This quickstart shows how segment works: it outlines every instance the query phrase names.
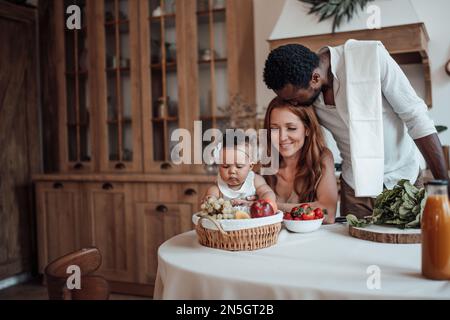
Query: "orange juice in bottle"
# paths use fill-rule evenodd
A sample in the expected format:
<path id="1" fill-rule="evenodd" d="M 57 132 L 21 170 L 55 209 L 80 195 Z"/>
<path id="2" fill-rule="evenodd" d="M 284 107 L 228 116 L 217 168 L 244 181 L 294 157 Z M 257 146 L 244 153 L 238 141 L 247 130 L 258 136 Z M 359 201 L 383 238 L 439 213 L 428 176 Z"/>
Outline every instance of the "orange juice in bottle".
<path id="1" fill-rule="evenodd" d="M 428 195 L 421 222 L 422 236 L 422 274 L 427 278 L 437 280 L 450 280 L 450 209 L 447 191 L 448 182 L 444 180 L 433 180 L 427 184 L 427 191 Z"/>

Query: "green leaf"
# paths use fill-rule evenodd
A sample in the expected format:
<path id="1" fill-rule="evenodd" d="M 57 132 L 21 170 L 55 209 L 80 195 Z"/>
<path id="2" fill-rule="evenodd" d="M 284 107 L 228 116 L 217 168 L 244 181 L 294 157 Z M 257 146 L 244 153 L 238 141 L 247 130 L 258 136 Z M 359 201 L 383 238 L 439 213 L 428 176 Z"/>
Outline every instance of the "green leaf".
<path id="1" fill-rule="evenodd" d="M 406 209 L 411 210 L 415 207 L 415 203 L 412 201 L 408 200 L 404 202 L 403 203 L 401 207 L 405 208 Z"/>
<path id="2" fill-rule="evenodd" d="M 421 216 L 425 203 L 425 189 L 419 189 L 414 186 L 407 179 L 402 179 L 390 190 L 385 190 L 376 198 L 372 218 L 372 222 L 375 224 L 387 224 L 394 225 L 400 228 L 413 228 L 420 227 Z"/>
<path id="3" fill-rule="evenodd" d="M 407 208 L 403 205 L 399 208 L 399 215 L 401 218 L 405 218 L 411 211 L 411 210 Z"/>
<path id="4" fill-rule="evenodd" d="M 440 125 L 436 125 L 435 127 L 438 133 L 440 133 L 447 130 L 449 128 L 446 126 Z"/>
<path id="5" fill-rule="evenodd" d="M 413 199 L 415 199 L 417 192 L 418 194 L 419 189 L 418 189 L 414 186 L 408 181 L 406 181 L 403 186 L 405 190 L 408 195 L 409 196 Z"/>
<path id="6" fill-rule="evenodd" d="M 348 22 L 352 18 L 355 13 L 359 10 L 363 11 L 366 6 L 368 2 L 372 1 L 374 0 L 314 0 L 298 0 L 311 6 L 308 13 L 315 14 L 319 16 L 319 22 L 328 19 L 333 18 L 332 29 L 333 34 L 338 26 L 339 27 L 342 21 L 342 19 L 346 17 Z"/>
<path id="7" fill-rule="evenodd" d="M 358 221 L 357 217 L 351 214 L 349 214 L 346 216 L 346 220 L 349 225 L 356 226 L 358 225 Z"/>
<path id="8" fill-rule="evenodd" d="M 347 223 L 352 226 L 355 227 L 364 227 L 368 225 L 367 221 L 364 219 L 359 219 L 355 216 L 351 214 L 348 214 L 346 217 Z"/>

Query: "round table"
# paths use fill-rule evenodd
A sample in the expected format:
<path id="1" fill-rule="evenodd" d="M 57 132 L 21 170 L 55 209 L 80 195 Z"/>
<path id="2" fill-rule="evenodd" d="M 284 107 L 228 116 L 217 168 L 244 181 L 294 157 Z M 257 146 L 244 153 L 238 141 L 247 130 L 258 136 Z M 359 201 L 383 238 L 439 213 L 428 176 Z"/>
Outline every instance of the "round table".
<path id="1" fill-rule="evenodd" d="M 158 269 L 154 295 L 154 299 L 450 299 L 450 281 L 430 281 L 421 276 L 421 244 L 390 244 L 371 242 L 354 238 L 348 235 L 348 226 L 340 224 L 322 226 L 318 231 L 306 234 L 291 233 L 284 229 L 280 233 L 278 243 L 274 246 L 260 250 L 235 252 L 214 249 L 202 246 L 198 243 L 196 233 L 192 231 L 175 236 L 160 246 L 158 253 Z"/>

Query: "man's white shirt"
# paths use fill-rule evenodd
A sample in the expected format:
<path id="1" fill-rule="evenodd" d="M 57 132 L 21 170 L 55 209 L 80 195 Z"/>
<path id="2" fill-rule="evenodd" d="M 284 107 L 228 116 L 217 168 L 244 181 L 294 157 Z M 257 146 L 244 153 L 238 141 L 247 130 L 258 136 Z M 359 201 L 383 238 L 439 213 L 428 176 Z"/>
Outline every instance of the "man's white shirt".
<path id="1" fill-rule="evenodd" d="M 427 107 L 423 100 L 418 96 L 403 72 L 384 47 L 381 47 L 379 55 L 382 96 L 383 127 L 384 137 L 384 185 L 390 189 L 401 179 L 407 179 L 414 183 L 419 175 L 419 157 L 418 150 L 413 140 L 427 136 L 436 132 L 434 123 L 429 116 Z M 342 160 L 342 177 L 354 190 L 355 188 L 351 164 L 350 139 L 348 125 L 341 116 L 346 109 L 346 77 L 345 72 L 344 45 L 336 47 L 329 47 L 331 60 L 331 70 L 334 77 L 333 87 L 336 107 L 325 105 L 322 93 L 314 104 L 315 110 L 320 123 L 331 132 L 339 149 Z M 337 109 L 341 111 L 340 115 Z"/>

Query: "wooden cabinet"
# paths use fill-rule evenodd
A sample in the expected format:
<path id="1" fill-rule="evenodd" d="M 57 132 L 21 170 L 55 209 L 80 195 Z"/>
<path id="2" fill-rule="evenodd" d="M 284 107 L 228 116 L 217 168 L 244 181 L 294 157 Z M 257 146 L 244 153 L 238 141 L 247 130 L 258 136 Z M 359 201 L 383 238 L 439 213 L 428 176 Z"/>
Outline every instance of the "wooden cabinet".
<path id="1" fill-rule="evenodd" d="M 99 125 L 99 145 L 100 171 L 111 172 L 142 172 L 141 120 L 140 87 L 140 71 L 139 23 L 138 19 L 139 1 L 128 1 L 106 0 L 104 1 L 95 1 L 97 38 L 97 66 L 95 70 L 98 77 L 98 87 L 99 117 L 96 121 Z"/>
<path id="2" fill-rule="evenodd" d="M 233 99 L 240 97 L 250 105 L 255 102 L 255 93 L 253 41 L 253 22 L 252 1 L 243 0 L 214 1 L 194 0 L 176 0 L 171 8 L 166 8 L 169 1 L 154 0 L 141 2 L 141 16 L 142 85 L 147 89 L 142 91 L 144 145 L 150 147 L 144 150 L 145 170 L 151 172 L 165 170 L 170 172 L 181 171 L 192 171 L 194 167 L 171 166 L 171 152 L 175 144 L 170 138 L 175 129 L 182 127 L 194 133 L 194 121 L 202 121 L 201 134 L 211 128 L 225 129 L 229 124 L 230 119 L 229 106 Z M 202 140 L 196 142 L 202 145 Z"/>
<path id="3" fill-rule="evenodd" d="M 210 183 L 210 178 L 201 177 L 201 182 L 195 177 L 191 175 L 193 182 L 182 182 L 178 183 L 171 181 L 164 182 L 164 177 L 144 176 L 140 179 L 124 179 L 119 176 L 104 176 L 100 179 L 91 175 L 77 176 L 76 180 L 72 176 L 56 175 L 35 176 L 36 185 L 39 264 L 39 271 L 42 272 L 47 264 L 54 259 L 83 247 L 95 246 L 100 249 L 102 256 L 102 263 L 98 273 L 104 276 L 110 283 L 113 291 L 146 295 L 151 296 L 157 269 L 157 249 L 165 241 L 176 235 L 193 229 L 192 215 L 199 210 L 201 198 Z M 180 180 L 186 180 L 189 176 L 180 176 Z M 76 182 L 67 182 L 72 178 Z"/>
<path id="4" fill-rule="evenodd" d="M 54 181 L 56 182 L 45 182 L 37 184 L 36 188 L 37 214 L 37 233 L 38 241 L 39 271 L 43 272 L 46 265 L 53 260 L 89 244 L 86 234 L 82 235 L 86 229 L 86 217 L 83 212 L 82 190 L 80 183 L 66 182 Z"/>
<path id="5" fill-rule="evenodd" d="M 58 116 L 58 134 L 56 135 L 59 139 L 59 167 L 61 171 L 90 172 L 95 171 L 98 154 L 95 149 L 96 144 L 95 119 L 95 113 L 98 109 L 96 101 L 96 76 L 94 70 L 96 64 L 95 47 L 96 49 L 94 9 L 94 1 L 66 1 L 53 1 L 54 11 L 55 39 L 53 55 L 57 57 L 56 65 Z M 67 29 L 66 24 L 66 8 L 72 4 L 78 5 L 81 11 L 81 29 Z M 55 94 L 55 91 L 48 94 Z"/>
<path id="6" fill-rule="evenodd" d="M 164 242 L 174 236 L 192 229 L 192 217 L 188 213 L 192 212 L 192 204 L 184 203 L 150 202 L 146 203 L 140 203 L 136 204 L 137 240 L 138 250 L 141 254 L 139 261 L 139 283 L 149 283 L 153 284 L 156 278 L 157 266 L 158 262 L 157 253 L 159 246 Z"/>
<path id="7" fill-rule="evenodd" d="M 251 105 L 255 102 L 253 21 L 252 0 L 207 1 L 203 0 L 108 0 L 91 1 L 78 0 L 54 1 L 55 36 L 56 42 L 54 54 L 57 58 L 59 133 L 59 167 L 61 172 L 103 172 L 107 173 L 136 172 L 166 172 L 171 173 L 194 172 L 194 166 L 173 165 L 171 153 L 177 142 L 170 139 L 176 129 L 186 129 L 192 134 L 194 130 L 194 121 L 202 121 L 202 133 L 211 128 L 225 129 L 230 126 L 230 105 L 237 101 Z M 65 25 L 67 17 L 65 10 L 71 3 L 81 8 L 81 29 L 68 30 Z"/>
<path id="8" fill-rule="evenodd" d="M 116 281 L 133 281 L 134 277 L 134 250 L 135 242 L 133 238 L 133 221 L 132 212 L 127 212 L 126 207 L 127 196 L 126 189 L 123 183 L 105 182 L 85 183 L 84 187 L 86 195 L 86 199 L 88 218 L 84 225 L 89 231 L 89 244 L 100 249 L 102 256 L 102 263 L 99 272 L 108 279 L 113 279 Z"/>
<path id="9" fill-rule="evenodd" d="M 45 25 L 52 35 L 41 35 L 41 54 L 48 58 L 46 69 L 56 73 L 56 84 L 50 83 L 50 74 L 43 79 L 46 85 L 55 89 L 45 91 L 43 101 L 48 101 L 44 108 L 43 119 L 52 119 L 52 112 L 57 111 L 58 127 L 45 126 L 46 151 L 53 142 L 49 137 L 58 136 L 58 159 L 56 164 L 46 163 L 45 168 L 57 168 L 56 173 L 34 176 L 38 201 L 39 263 L 42 269 L 51 259 L 84 246 L 94 245 L 100 249 L 103 259 L 100 272 L 112 283 L 114 291 L 150 294 L 156 272 L 158 246 L 168 238 L 192 228 L 191 217 L 199 209 L 201 198 L 214 177 L 208 175 L 202 166 L 174 165 L 171 156 L 175 143 L 170 140 L 175 129 L 186 129 L 194 143 L 194 121 L 203 121 L 195 137 L 197 145 L 202 148 L 201 134 L 210 128 L 224 128 L 230 125 L 230 106 L 237 98 L 249 105 L 255 102 L 253 19 L 252 0 L 73 0 L 55 1 L 41 0 L 42 16 L 53 20 Z M 68 5 L 77 5 L 81 11 L 81 29 L 69 30 L 66 25 Z M 123 284 L 147 286 L 144 292 L 132 286 L 127 288 Z"/>

